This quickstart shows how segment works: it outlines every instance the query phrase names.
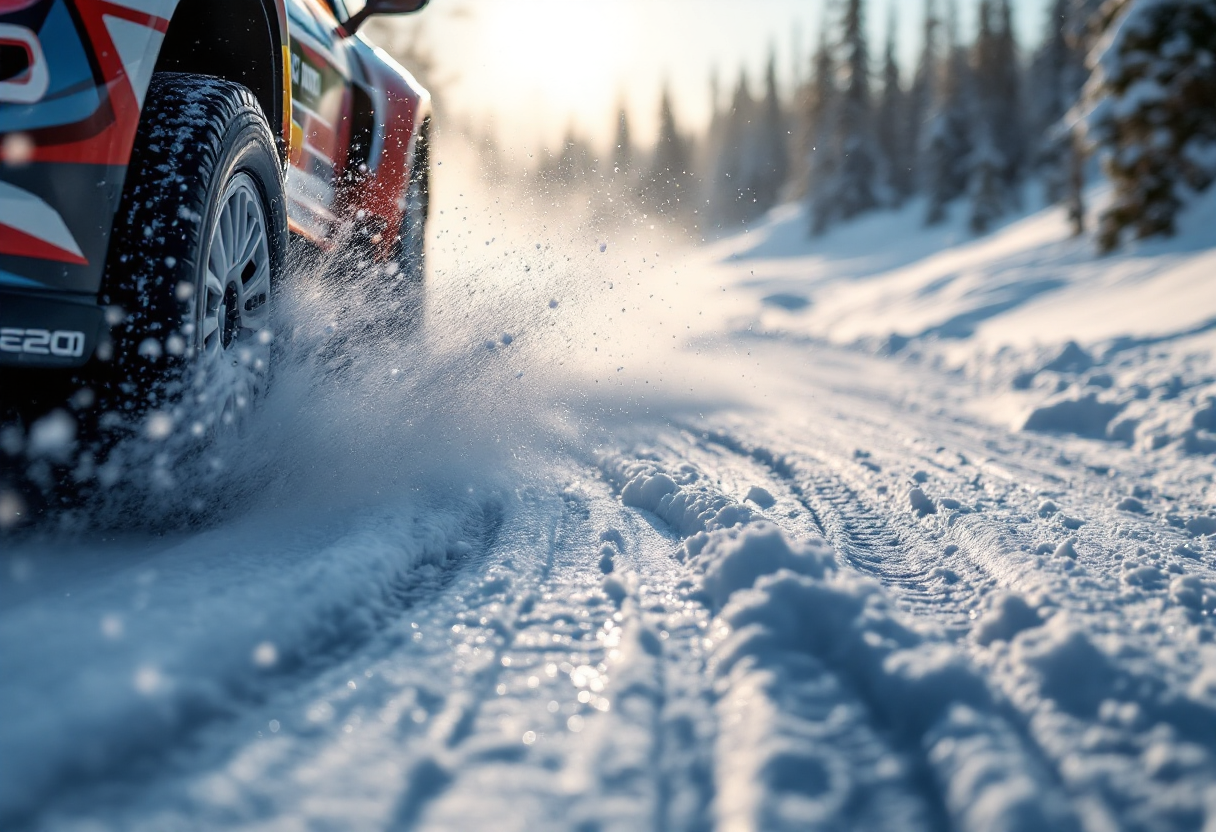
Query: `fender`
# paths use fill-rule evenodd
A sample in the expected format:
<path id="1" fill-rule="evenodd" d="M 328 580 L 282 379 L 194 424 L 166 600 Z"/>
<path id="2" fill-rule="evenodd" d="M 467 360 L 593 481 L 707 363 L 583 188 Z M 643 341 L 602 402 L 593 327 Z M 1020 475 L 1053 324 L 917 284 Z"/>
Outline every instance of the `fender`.
<path id="1" fill-rule="evenodd" d="M 421 126 L 431 115 L 431 96 L 412 75 L 385 52 L 356 34 L 355 50 L 363 77 L 360 86 L 372 105 L 374 129 L 366 156 L 367 172 L 352 172 L 344 199 L 354 212 L 363 211 L 378 228 L 386 243 L 395 240 L 401 231 L 403 213 L 401 200 L 406 191 L 411 172 Z"/>
<path id="2" fill-rule="evenodd" d="M 89 295 L 98 292 L 106 260 L 111 227 L 118 206 L 144 99 L 153 72 L 161 65 L 163 46 L 180 9 L 205 0 L 0 0 L 0 44 L 24 43 L 30 65 L 24 75 L 0 85 L 0 288 L 55 290 Z M 273 53 L 265 56 L 276 80 L 262 104 L 280 133 L 280 152 L 285 164 L 291 109 L 287 43 L 289 34 L 284 0 L 234 0 L 260 4 L 272 28 Z M 81 193 L 96 194 L 101 198 L 80 199 Z"/>

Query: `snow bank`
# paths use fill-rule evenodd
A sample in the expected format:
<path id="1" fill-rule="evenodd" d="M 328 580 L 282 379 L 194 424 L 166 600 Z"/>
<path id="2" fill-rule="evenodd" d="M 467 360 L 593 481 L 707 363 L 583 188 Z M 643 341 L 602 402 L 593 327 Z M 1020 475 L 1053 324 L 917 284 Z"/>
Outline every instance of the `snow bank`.
<path id="1" fill-rule="evenodd" d="M 1026 430 L 1065 433 L 1128 444 L 1149 452 L 1169 447 L 1187 454 L 1216 454 L 1216 280 L 1216 189 L 1195 198 L 1181 215 L 1176 237 L 1137 243 L 1111 256 L 1097 257 L 1092 240 L 1074 239 L 1062 208 L 1036 210 L 977 239 L 965 232 L 961 215 L 928 230 L 919 221 L 923 207 L 912 203 L 900 211 L 873 214 L 813 240 L 804 237 L 805 219 L 794 206 L 779 209 L 746 236 L 718 243 L 711 253 L 732 284 L 736 330 L 787 338 L 820 340 L 963 370 L 991 395 L 971 405 L 990 419 Z M 1096 187 L 1086 199 L 1099 208 L 1110 194 Z M 800 297 L 806 302 L 796 306 L 771 303 L 773 296 Z"/>

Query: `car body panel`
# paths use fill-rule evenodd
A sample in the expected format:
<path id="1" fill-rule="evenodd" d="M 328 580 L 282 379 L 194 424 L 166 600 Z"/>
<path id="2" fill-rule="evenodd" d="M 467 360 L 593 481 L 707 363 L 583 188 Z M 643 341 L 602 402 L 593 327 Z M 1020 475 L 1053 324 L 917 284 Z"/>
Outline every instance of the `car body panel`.
<path id="1" fill-rule="evenodd" d="M 145 93 L 178 10 L 191 0 L 0 0 L 0 48 L 23 51 L 29 67 L 11 78 L 0 77 L 0 327 L 57 332 L 54 320 L 14 320 L 21 310 L 49 310 L 56 296 L 63 299 L 66 318 L 79 319 L 81 304 L 96 303 Z M 338 21 L 343 9 L 328 0 L 246 0 L 261 3 L 277 28 L 275 53 L 258 58 L 272 63 L 279 87 L 272 126 L 281 133 L 291 230 L 325 248 L 358 211 L 395 235 L 415 136 L 430 97 L 412 77 L 362 38 L 346 36 Z M 359 176 L 351 176 L 352 111 L 355 100 L 373 100 L 373 156 L 359 159 Z M 61 364 L 31 353 L 20 361 Z M 14 363 L 13 353 L 0 348 L 0 364 Z"/>

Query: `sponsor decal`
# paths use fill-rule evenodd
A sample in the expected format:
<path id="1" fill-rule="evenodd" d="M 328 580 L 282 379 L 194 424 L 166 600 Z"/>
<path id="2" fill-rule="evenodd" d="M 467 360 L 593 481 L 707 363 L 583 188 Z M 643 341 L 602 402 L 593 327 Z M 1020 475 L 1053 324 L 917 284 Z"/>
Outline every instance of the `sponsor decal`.
<path id="1" fill-rule="evenodd" d="M 52 356 L 64 358 L 80 358 L 84 353 L 86 338 L 84 332 L 69 330 L 50 330 L 39 328 L 30 329 L 9 327 L 0 328 L 0 352 L 42 356 Z"/>

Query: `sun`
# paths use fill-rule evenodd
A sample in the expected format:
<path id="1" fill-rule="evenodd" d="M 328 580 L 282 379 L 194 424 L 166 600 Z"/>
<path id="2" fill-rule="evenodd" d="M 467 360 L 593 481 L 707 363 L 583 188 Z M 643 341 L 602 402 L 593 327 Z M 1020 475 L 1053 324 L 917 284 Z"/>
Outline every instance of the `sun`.
<path id="1" fill-rule="evenodd" d="M 620 93 L 621 80 L 636 39 L 630 37 L 634 6 L 630 3 L 612 4 L 613 12 L 605 13 L 605 5 L 569 0 L 491 0 L 473 5 L 473 35 L 461 60 L 508 68 L 495 76 L 492 89 L 478 92 L 489 95 L 496 119 L 537 119 L 542 123 L 557 114 L 568 113 L 575 127 L 586 133 L 602 131 L 602 126 L 611 116 L 611 108 Z"/>

